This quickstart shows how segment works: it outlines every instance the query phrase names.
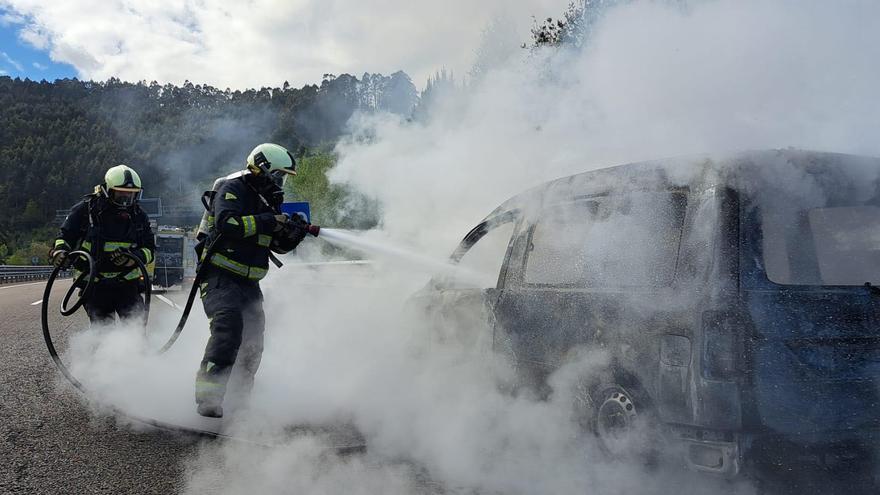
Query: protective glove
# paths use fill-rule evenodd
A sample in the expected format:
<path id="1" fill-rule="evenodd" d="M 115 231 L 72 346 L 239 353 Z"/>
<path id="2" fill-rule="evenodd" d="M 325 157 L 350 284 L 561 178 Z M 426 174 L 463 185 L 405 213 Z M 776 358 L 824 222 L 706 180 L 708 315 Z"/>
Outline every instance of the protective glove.
<path id="1" fill-rule="evenodd" d="M 69 251 L 63 248 L 57 248 L 50 251 L 49 256 L 51 261 L 54 266 L 59 267 L 59 266 L 63 267 L 67 265 Z"/>
<path id="2" fill-rule="evenodd" d="M 303 230 L 307 230 L 309 225 L 300 215 L 296 214 L 291 216 L 289 221 L 291 225 L 295 228 L 301 229 Z"/>
<path id="3" fill-rule="evenodd" d="M 286 214 L 278 214 L 274 216 L 276 223 L 273 232 L 277 233 L 282 231 L 287 228 L 290 221 L 290 217 Z"/>
<path id="4" fill-rule="evenodd" d="M 134 261 L 126 255 L 127 251 L 121 248 L 115 250 L 110 253 L 109 258 L 114 265 L 118 267 L 130 267 L 135 265 Z"/>
<path id="5" fill-rule="evenodd" d="M 287 236 L 294 247 L 300 243 L 306 236 L 308 232 L 307 228 L 308 224 L 304 222 L 300 224 L 293 224 L 291 229 Z"/>

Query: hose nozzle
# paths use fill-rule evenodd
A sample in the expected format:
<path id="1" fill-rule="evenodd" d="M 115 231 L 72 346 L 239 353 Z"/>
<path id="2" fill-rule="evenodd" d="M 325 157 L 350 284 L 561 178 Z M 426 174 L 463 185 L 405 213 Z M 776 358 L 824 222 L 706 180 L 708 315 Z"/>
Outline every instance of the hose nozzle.
<path id="1" fill-rule="evenodd" d="M 320 226 L 316 225 L 313 225 L 309 224 L 307 229 L 308 233 L 315 237 L 318 237 L 320 230 Z"/>

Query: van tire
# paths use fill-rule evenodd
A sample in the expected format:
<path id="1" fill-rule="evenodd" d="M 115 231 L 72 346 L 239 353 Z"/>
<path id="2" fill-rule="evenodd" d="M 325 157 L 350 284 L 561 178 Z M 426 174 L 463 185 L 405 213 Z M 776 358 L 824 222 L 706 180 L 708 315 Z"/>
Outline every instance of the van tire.
<path id="1" fill-rule="evenodd" d="M 630 380 L 610 380 L 601 382 L 590 388 L 588 410 L 584 412 L 589 416 L 587 421 L 581 421 L 582 425 L 587 427 L 597 441 L 600 451 L 610 460 L 638 460 L 649 466 L 657 465 L 659 458 L 659 451 L 656 415 L 651 402 L 638 386 L 630 385 Z M 621 385 L 625 381 L 627 386 Z"/>

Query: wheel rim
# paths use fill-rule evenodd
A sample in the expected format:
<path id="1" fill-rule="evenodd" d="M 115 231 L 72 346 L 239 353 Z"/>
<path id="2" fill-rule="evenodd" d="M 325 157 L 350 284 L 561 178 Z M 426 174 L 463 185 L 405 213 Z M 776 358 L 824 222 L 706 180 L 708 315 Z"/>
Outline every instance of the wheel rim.
<path id="1" fill-rule="evenodd" d="M 596 410 L 596 433 L 603 447 L 613 456 L 621 456 L 625 454 L 631 441 L 628 434 L 633 431 L 638 415 L 638 409 L 632 398 L 626 391 L 615 387 L 605 392 L 604 399 Z"/>

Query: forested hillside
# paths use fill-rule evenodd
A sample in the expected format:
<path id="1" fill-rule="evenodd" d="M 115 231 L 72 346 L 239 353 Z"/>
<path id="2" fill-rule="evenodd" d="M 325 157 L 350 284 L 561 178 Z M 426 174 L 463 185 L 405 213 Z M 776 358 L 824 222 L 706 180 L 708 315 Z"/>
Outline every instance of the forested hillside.
<path id="1" fill-rule="evenodd" d="M 143 82 L 134 84 L 113 79 L 102 83 L 64 79 L 51 83 L 0 77 L 0 230 L 7 238 L 11 233 L 42 226 L 53 217 L 56 209 L 69 207 L 78 197 L 91 190 L 105 169 L 114 164 L 126 163 L 136 168 L 143 176 L 148 196 L 162 197 L 165 202 L 188 201 L 194 187 L 210 182 L 212 176 L 240 165 L 251 147 L 266 140 L 280 143 L 297 152 L 332 142 L 345 132 L 346 123 L 353 112 L 382 110 L 409 116 L 418 100 L 418 91 L 404 72 L 388 76 L 365 74 L 361 79 L 345 74 L 338 77 L 326 75 L 321 85 L 236 91 L 186 83 L 182 87 Z"/>

